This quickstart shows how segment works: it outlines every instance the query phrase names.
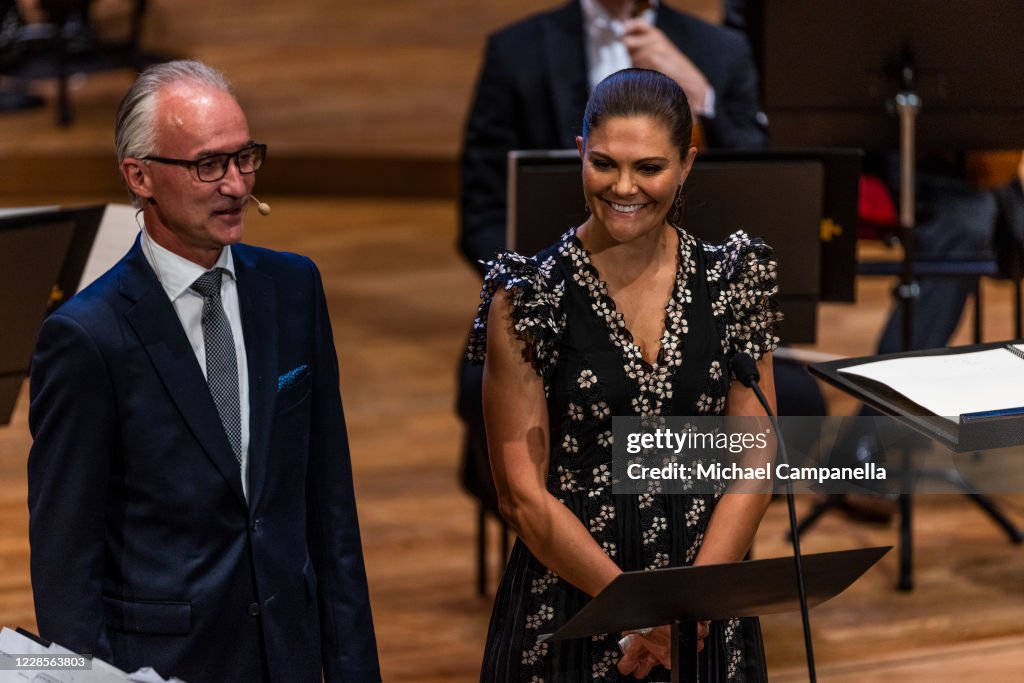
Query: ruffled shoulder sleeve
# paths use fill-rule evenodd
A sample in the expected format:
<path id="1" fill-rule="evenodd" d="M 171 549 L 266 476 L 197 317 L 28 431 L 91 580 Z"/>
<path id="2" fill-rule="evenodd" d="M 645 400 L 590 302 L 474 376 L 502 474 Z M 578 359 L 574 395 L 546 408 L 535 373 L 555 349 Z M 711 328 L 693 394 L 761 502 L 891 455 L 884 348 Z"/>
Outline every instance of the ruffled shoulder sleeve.
<path id="1" fill-rule="evenodd" d="M 558 358 L 558 342 L 565 327 L 565 315 L 562 309 L 562 300 L 565 289 L 564 281 L 556 262 L 556 252 L 547 250 L 535 257 L 525 257 L 513 252 L 504 252 L 489 263 L 480 297 L 481 301 L 468 344 L 467 357 L 475 363 L 483 363 L 486 354 L 488 313 L 495 295 L 501 289 L 508 292 L 514 332 L 527 346 L 533 366 L 546 381 Z"/>
<path id="2" fill-rule="evenodd" d="M 776 324 L 783 319 L 774 296 L 778 293 L 777 276 L 777 263 L 772 249 L 759 238 L 752 238 L 742 231 L 736 231 L 720 246 L 706 246 L 705 252 L 708 257 L 707 272 L 712 291 L 717 293 L 717 299 L 713 304 L 713 312 L 724 321 L 725 342 L 728 351 L 745 351 L 756 359 L 776 349 L 780 341 L 776 333 Z"/>

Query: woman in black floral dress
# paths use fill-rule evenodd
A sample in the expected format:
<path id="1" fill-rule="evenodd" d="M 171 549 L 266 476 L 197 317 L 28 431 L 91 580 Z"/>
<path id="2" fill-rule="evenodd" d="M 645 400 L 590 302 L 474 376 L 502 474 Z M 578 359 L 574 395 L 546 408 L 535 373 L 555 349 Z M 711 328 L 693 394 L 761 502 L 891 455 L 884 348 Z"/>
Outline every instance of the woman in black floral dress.
<path id="1" fill-rule="evenodd" d="M 536 683 L 668 679 L 668 627 L 632 639 L 624 655 L 617 646 L 620 633 L 555 644 L 537 644 L 537 634 L 553 631 L 623 571 L 740 560 L 746 554 L 768 502 L 768 494 L 682 495 L 613 495 L 611 477 L 612 415 L 764 415 L 751 390 L 729 380 L 727 355 L 742 348 L 757 359 L 766 396 L 774 397 L 770 352 L 776 347 L 775 264 L 768 246 L 737 231 L 721 246 L 705 244 L 677 226 L 682 187 L 697 151 L 690 146 L 692 121 L 684 93 L 674 81 L 653 71 L 631 69 L 615 73 L 596 87 L 586 110 L 582 137 L 578 138 L 589 219 L 532 259 L 506 252 L 491 264 L 468 353 L 484 364 L 484 405 L 491 462 L 504 516 L 519 536 L 503 578 L 492 615 L 481 680 Z M 703 623 L 702 677 L 710 681 L 754 681 L 764 679 L 763 653 L 756 620 Z"/>

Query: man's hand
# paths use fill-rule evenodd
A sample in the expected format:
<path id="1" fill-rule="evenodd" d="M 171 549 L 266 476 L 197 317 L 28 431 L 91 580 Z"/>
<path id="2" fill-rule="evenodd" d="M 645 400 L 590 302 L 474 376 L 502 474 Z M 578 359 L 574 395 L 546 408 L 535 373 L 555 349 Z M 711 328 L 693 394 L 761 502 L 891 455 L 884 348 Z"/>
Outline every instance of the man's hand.
<path id="1" fill-rule="evenodd" d="M 659 71 L 676 81 L 683 89 L 694 114 L 705 114 L 706 99 L 710 84 L 704 75 L 672 42 L 661 30 L 649 24 L 641 18 L 626 21 L 623 41 L 630 55 L 633 66 Z"/>

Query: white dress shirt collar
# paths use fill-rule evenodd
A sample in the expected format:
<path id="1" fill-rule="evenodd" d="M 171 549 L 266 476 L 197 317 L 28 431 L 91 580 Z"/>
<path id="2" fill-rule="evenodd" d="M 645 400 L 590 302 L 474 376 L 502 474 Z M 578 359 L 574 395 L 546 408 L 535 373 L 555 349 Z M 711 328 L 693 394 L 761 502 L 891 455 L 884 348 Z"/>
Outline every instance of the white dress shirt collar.
<path id="1" fill-rule="evenodd" d="M 141 237 L 144 255 L 156 274 L 169 298 L 173 302 L 189 290 L 191 284 L 204 273 L 215 268 L 222 268 L 228 272 L 233 279 L 236 278 L 230 244 L 222 249 L 217 261 L 212 268 L 207 269 L 164 248 L 150 237 L 144 226 Z"/>

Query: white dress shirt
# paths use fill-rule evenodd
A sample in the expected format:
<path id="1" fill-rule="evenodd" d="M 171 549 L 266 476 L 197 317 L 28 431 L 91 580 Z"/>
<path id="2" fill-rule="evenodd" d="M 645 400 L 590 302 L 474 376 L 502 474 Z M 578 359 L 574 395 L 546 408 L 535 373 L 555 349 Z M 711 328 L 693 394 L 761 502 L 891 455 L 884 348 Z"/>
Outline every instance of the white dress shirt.
<path id="1" fill-rule="evenodd" d="M 584 26 L 589 85 L 591 90 L 606 77 L 616 72 L 633 66 L 631 58 L 623 40 L 625 33 L 625 22 L 612 17 L 597 0 L 580 0 Z M 693 113 L 709 118 L 714 118 L 715 92 L 709 84 L 703 109 Z M 638 16 L 653 27 L 656 20 L 657 0 L 652 0 L 650 7 Z"/>
<path id="2" fill-rule="evenodd" d="M 143 253 L 159 279 L 178 316 L 204 376 L 206 372 L 205 348 L 202 324 L 203 297 L 190 288 L 192 283 L 208 270 L 164 248 L 150 238 L 147 231 L 143 228 L 141 237 Z M 248 450 L 250 438 L 248 368 L 241 322 L 240 306 L 232 254 L 229 246 L 225 246 L 213 268 L 223 268 L 226 272 L 221 281 L 221 300 L 231 328 L 238 370 L 241 426 L 240 463 L 243 492 L 248 497 Z"/>

